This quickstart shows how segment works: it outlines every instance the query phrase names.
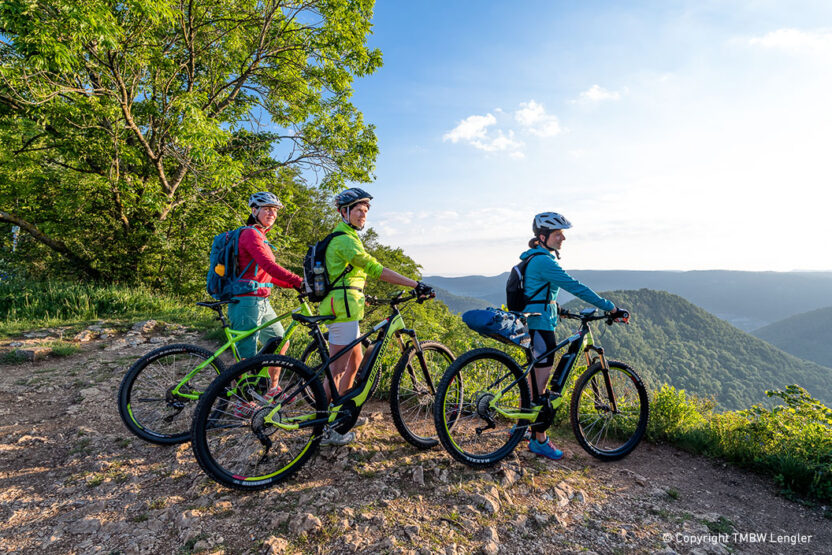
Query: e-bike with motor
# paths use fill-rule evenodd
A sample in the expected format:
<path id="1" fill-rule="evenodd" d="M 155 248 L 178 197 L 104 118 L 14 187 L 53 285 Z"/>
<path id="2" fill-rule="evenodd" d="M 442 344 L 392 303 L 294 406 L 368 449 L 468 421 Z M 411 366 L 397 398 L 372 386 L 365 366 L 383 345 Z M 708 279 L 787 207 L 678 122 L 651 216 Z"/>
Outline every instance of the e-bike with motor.
<path id="1" fill-rule="evenodd" d="M 590 323 L 601 320 L 613 324 L 610 314 L 596 315 L 597 309 L 586 309 L 576 314 L 561 309 L 560 318 L 580 320 L 580 329 L 547 352 L 535 358 L 529 348 L 524 348 L 526 359 L 525 370 L 510 355 L 497 349 L 481 348 L 464 353 L 447 369 L 437 389 L 434 418 L 438 436 L 443 446 L 456 460 L 475 468 L 492 466 L 510 454 L 522 439 L 527 429 L 546 430 L 553 422 L 555 410 L 564 403 L 563 390 L 582 353 L 585 357 L 587 369 L 576 379 L 571 398 L 570 417 L 573 431 L 580 445 L 594 457 L 607 461 L 622 459 L 637 446 L 646 431 L 649 412 L 648 393 L 639 375 L 627 364 L 607 359 L 603 348 L 594 344 Z M 536 362 L 568 346 L 551 376 L 546 393 L 538 391 L 536 380 L 527 378 Z M 523 318 L 531 313 L 517 313 Z M 629 315 L 621 320 L 627 322 Z"/>
<path id="2" fill-rule="evenodd" d="M 343 433 L 354 426 L 364 405 L 378 384 L 382 358 L 391 340 L 395 339 L 403 353 L 394 371 L 391 409 L 397 428 L 410 443 L 421 448 L 428 448 L 438 443 L 434 435 L 432 412 L 435 382 L 454 359 L 451 350 L 437 342 L 419 342 L 415 331 L 406 328 L 399 306 L 411 300 L 422 302 L 434 295 L 418 297 L 415 292 L 406 295 L 402 292 L 390 299 L 380 300 L 368 297 L 367 302 L 389 304 L 392 313 L 367 332 L 331 357 L 326 352 L 321 363 L 312 368 L 294 358 L 278 355 L 263 355 L 248 359 L 227 369 L 208 388 L 200 399 L 194 414 L 192 444 L 197 461 L 208 475 L 223 485 L 240 490 L 258 490 L 277 484 L 295 474 L 317 450 L 323 434 L 330 429 Z M 373 335 L 374 339 L 366 353 L 353 387 L 339 394 L 329 366 L 331 362 L 351 352 L 352 348 Z M 311 316 L 295 313 L 291 318 L 309 327 L 314 343 L 323 346 L 324 341 L 319 325 L 335 316 Z M 281 393 L 269 400 L 264 395 L 267 369 L 280 368 Z M 322 382 L 326 380 L 334 398 L 328 401 Z"/>

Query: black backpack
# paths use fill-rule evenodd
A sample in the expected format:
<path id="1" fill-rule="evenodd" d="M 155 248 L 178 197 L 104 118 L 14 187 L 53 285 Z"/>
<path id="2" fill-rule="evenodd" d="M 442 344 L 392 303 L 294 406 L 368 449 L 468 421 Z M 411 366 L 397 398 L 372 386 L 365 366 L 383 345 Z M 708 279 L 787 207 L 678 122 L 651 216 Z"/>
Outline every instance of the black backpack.
<path id="1" fill-rule="evenodd" d="M 509 311 L 522 312 L 526 306 L 532 302 L 532 299 L 545 289 L 548 291 L 550 285 L 546 283 L 530 295 L 526 295 L 525 288 L 525 277 L 526 269 L 530 261 L 536 256 L 543 254 L 539 252 L 530 255 L 512 268 L 506 284 L 506 306 Z"/>
<path id="2" fill-rule="evenodd" d="M 346 233 L 342 231 L 338 231 L 330 234 L 320 241 L 309 246 L 308 250 L 303 260 L 303 288 L 309 299 L 313 302 L 321 302 L 333 288 L 336 283 L 352 270 L 352 265 L 347 265 L 342 273 L 334 280 L 330 282 L 326 268 L 325 256 L 327 247 L 333 238 Z"/>

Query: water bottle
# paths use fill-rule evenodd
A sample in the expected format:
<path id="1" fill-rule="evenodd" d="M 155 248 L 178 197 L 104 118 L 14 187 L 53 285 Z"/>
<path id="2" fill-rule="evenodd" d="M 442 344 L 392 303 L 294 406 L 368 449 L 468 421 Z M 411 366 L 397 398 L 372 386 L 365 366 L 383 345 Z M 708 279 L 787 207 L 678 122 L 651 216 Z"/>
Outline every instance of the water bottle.
<path id="1" fill-rule="evenodd" d="M 321 263 L 322 262 L 317 262 L 313 269 L 314 278 L 313 276 L 313 289 L 316 296 L 321 297 L 325 294 L 324 271 L 325 271 Z"/>

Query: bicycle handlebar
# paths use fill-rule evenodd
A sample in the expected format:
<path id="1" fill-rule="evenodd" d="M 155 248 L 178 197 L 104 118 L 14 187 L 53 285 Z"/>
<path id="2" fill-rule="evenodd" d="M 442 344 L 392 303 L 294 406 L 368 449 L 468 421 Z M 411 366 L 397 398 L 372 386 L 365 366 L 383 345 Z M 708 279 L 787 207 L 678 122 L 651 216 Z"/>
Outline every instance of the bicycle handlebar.
<path id="1" fill-rule="evenodd" d="M 382 299 L 374 296 L 368 295 L 365 296 L 365 303 L 372 305 L 379 305 L 388 304 L 391 306 L 402 304 L 411 300 L 415 299 L 420 303 L 432 298 L 435 298 L 435 293 L 431 292 L 431 294 L 426 296 L 418 296 L 414 289 L 409 293 L 405 295 L 405 291 L 401 291 L 393 297 L 388 299 Z"/>
<path id="2" fill-rule="evenodd" d="M 580 320 L 583 322 L 591 322 L 593 321 L 606 320 L 607 325 L 611 325 L 615 322 L 619 322 L 627 324 L 629 323 L 629 314 L 627 311 L 623 311 L 626 316 L 618 317 L 611 316 L 612 312 L 606 312 L 599 315 L 583 315 L 579 313 L 574 313 L 564 309 L 559 309 L 558 312 L 559 317 L 566 319 L 571 319 Z"/>

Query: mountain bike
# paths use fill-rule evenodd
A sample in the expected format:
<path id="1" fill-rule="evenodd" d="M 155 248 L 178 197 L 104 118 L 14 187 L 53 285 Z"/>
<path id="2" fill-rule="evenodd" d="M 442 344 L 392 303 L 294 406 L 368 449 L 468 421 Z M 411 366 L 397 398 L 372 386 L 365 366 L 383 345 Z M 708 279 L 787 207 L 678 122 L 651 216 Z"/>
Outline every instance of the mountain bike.
<path id="1" fill-rule="evenodd" d="M 330 429 L 344 433 L 354 426 L 364 405 L 378 384 L 382 357 L 393 337 L 403 351 L 393 375 L 390 405 L 396 427 L 405 439 L 417 447 L 428 448 L 438 444 L 433 427 L 432 406 L 435 390 L 434 385 L 455 356 L 448 348 L 438 342 L 419 341 L 415 331 L 406 328 L 398 306 L 414 299 L 421 303 L 429 297 L 400 293 L 393 298 L 381 300 L 367 297 L 367 303 L 390 305 L 390 315 L 331 357 L 326 353 L 322 362 L 312 368 L 297 359 L 279 355 L 264 355 L 251 358 L 231 367 L 212 382 L 199 401 L 193 418 L 192 447 L 201 468 L 216 481 L 228 487 L 243 490 L 257 490 L 277 484 L 295 474 L 317 450 L 323 434 Z M 367 351 L 352 388 L 339 394 L 329 365 L 362 341 L 376 334 Z M 311 316 L 295 313 L 291 318 L 309 327 L 314 342 L 323 347 L 323 337 L 318 326 L 335 316 Z M 271 399 L 264 397 L 266 370 L 270 367 L 279 367 L 282 393 Z M 322 382 L 326 380 L 334 398 L 328 402 Z"/>
<path id="2" fill-rule="evenodd" d="M 562 310 L 561 318 L 581 320 L 579 330 L 536 359 L 529 348 L 525 348 L 526 362 L 524 370 L 510 354 L 496 349 L 482 348 L 464 353 L 447 369 L 437 389 L 434 416 L 438 436 L 443 446 L 454 459 L 475 468 L 492 466 L 510 454 L 522 439 L 527 429 L 543 431 L 552 424 L 555 412 L 564 402 L 563 390 L 582 353 L 585 357 L 587 369 L 577 378 L 571 394 L 570 415 L 572 429 L 580 445 L 594 457 L 606 461 L 622 459 L 636 447 L 645 433 L 649 412 L 647 391 L 639 375 L 627 364 L 607 359 L 603 348 L 594 344 L 590 323 L 601 320 L 614 323 L 609 315 L 595 315 L 597 309 L 586 309 L 577 314 Z M 526 379 L 536 362 L 568 345 L 549 381 L 548 392 L 541 394 L 534 379 Z"/>
<path id="3" fill-rule="evenodd" d="M 170 445 L 182 443 L 190 439 L 191 421 L 191 411 L 186 409 L 194 406 L 201 393 L 226 367 L 220 357 L 228 349 L 238 363 L 241 359 L 236 344 L 256 332 L 287 318 L 292 314 L 311 315 L 312 309 L 301 295 L 300 305 L 253 329 L 242 331 L 230 329 L 222 308 L 235 301 L 200 302 L 196 305 L 215 310 L 227 341 L 213 353 L 197 345 L 176 344 L 160 347 L 146 354 L 134 363 L 123 378 L 118 393 L 118 407 L 121 418 L 128 429 L 142 440 L 161 445 Z M 293 320 L 285 331 L 283 338 L 273 338 L 264 345 L 258 354 L 280 352 L 288 343 L 298 324 Z M 322 359 L 321 354 L 327 351 L 325 344 L 309 343 L 302 353 L 301 360 L 312 365 Z"/>

